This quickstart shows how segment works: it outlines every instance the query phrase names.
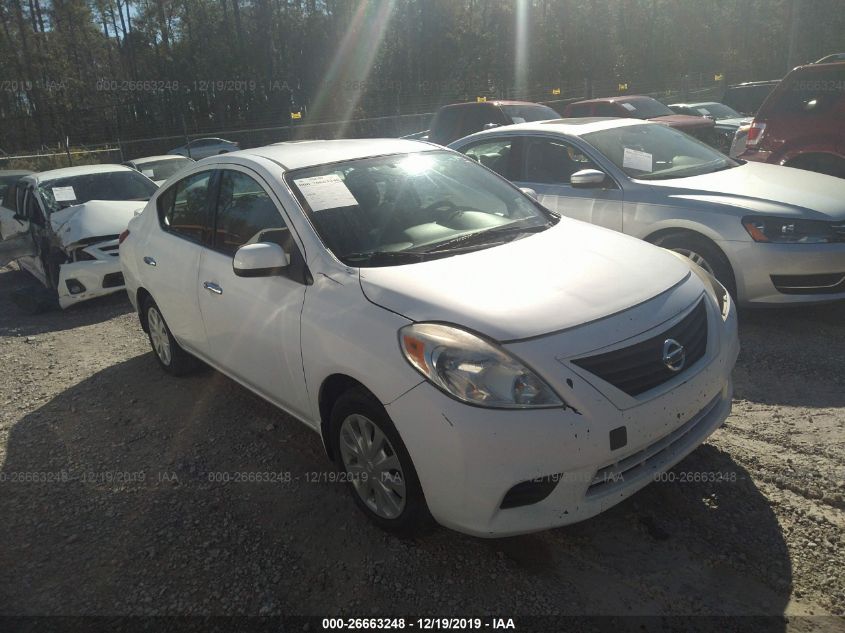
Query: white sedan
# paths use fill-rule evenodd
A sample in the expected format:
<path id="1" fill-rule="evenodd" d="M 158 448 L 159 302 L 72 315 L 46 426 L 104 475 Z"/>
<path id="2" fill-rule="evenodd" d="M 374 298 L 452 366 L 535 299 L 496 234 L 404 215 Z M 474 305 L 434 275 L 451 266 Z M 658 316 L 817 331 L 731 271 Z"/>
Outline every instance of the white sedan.
<path id="1" fill-rule="evenodd" d="M 658 124 L 628 119 L 593 118 L 556 120 L 510 126 L 468 136 L 450 145 L 523 187 L 534 189 L 542 203 L 558 213 L 629 234 L 684 254 L 715 275 L 743 305 L 764 305 L 831 301 L 845 299 L 845 180 L 792 168 L 734 160 L 683 133 Z"/>
<path id="2" fill-rule="evenodd" d="M 156 185 L 147 177 L 127 167 L 119 165 L 91 165 L 46 171 L 25 176 L 15 183 L 15 196 L 7 195 L 0 210 L 3 238 L 0 242 L 0 267 L 13 260 L 57 295 L 59 306 L 66 308 L 79 302 L 123 290 L 123 279 L 118 258 L 118 237 L 135 213 L 141 209 L 156 189 Z"/>
<path id="3" fill-rule="evenodd" d="M 727 292 L 713 277 L 683 257 L 618 233 L 557 216 L 501 178 L 455 152 L 420 142 L 396 139 L 300 142 L 253 149 L 201 161 L 165 184 L 121 237 L 120 255 L 129 294 L 160 365 L 171 374 L 186 374 L 201 359 L 304 422 L 321 436 L 329 457 L 337 462 L 358 506 L 378 525 L 395 531 L 410 531 L 432 517 L 445 526 L 478 536 L 500 536 L 544 529 L 586 519 L 625 499 L 695 449 L 724 421 L 731 408 L 731 373 L 738 351 L 735 311 Z"/>

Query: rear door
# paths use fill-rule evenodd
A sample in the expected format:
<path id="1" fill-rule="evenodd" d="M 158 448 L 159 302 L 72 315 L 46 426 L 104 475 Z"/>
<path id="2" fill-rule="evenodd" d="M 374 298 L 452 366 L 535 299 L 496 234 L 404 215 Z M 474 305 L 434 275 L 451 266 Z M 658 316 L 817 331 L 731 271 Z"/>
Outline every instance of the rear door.
<path id="1" fill-rule="evenodd" d="M 143 286 L 149 290 L 177 341 L 183 346 L 202 355 L 207 355 L 207 341 L 198 303 L 198 270 L 202 248 L 211 238 L 210 201 L 216 180 L 216 170 L 206 169 L 190 174 L 173 184 L 157 198 L 157 225 L 148 232 L 145 240 L 139 244 L 138 253 L 141 257 L 140 274 Z"/>
<path id="2" fill-rule="evenodd" d="M 262 178 L 250 170 L 237 166 L 227 166 L 220 175 L 212 245 L 202 250 L 198 283 L 200 308 L 208 339 L 209 360 L 268 399 L 294 414 L 307 417 L 309 407 L 303 371 L 300 341 L 300 316 L 307 286 L 293 275 L 296 266 L 292 265 L 289 274 L 260 277 L 238 277 L 233 272 L 233 257 L 238 248 L 246 243 L 271 242 L 280 244 L 293 262 L 304 261 L 296 236 L 292 233 L 279 201 Z"/>
<path id="3" fill-rule="evenodd" d="M 517 185 L 535 190 L 541 203 L 548 208 L 562 215 L 620 231 L 623 227 L 623 191 L 615 185 L 609 176 L 605 188 L 580 189 L 572 187 L 570 180 L 572 174 L 583 169 L 600 169 L 583 151 L 572 143 L 560 137 L 526 136 L 521 139 L 523 145 L 521 165 L 516 178 Z"/>

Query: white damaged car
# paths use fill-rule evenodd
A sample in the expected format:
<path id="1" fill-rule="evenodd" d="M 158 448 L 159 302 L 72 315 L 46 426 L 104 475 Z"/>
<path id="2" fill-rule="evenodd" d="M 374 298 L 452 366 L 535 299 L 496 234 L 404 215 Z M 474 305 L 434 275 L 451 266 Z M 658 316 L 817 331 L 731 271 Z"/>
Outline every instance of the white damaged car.
<path id="1" fill-rule="evenodd" d="M 93 165 L 52 170 L 25 176 L 16 183 L 14 195 L 6 195 L 0 211 L 0 221 L 3 227 L 3 239 L 0 243 L 0 266 L 16 259 L 21 268 L 29 272 L 48 288 L 56 291 L 60 307 L 66 308 L 78 302 L 123 290 L 124 284 L 118 256 L 118 237 L 135 213 L 142 208 L 158 187 L 153 181 L 135 170 L 119 165 Z"/>

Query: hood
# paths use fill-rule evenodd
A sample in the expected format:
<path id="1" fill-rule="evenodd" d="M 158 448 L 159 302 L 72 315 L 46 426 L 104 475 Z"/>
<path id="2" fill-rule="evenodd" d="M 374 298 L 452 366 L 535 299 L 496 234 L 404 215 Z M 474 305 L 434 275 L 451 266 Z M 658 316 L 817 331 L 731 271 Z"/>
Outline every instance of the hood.
<path id="1" fill-rule="evenodd" d="M 415 321 L 445 321 L 473 330 L 499 341 L 513 341 L 573 327 L 608 316 L 649 300 L 684 280 L 690 273 L 689 267 L 679 258 L 646 242 L 575 220 L 561 219 L 555 227 L 500 246 L 431 261 L 401 266 L 360 269 L 361 288 L 370 301 Z"/>
<path id="2" fill-rule="evenodd" d="M 665 190 L 668 196 L 685 198 L 744 208 L 756 212 L 830 221 L 845 219 L 845 180 L 811 171 L 753 162 L 748 162 L 738 167 L 709 174 L 679 179 L 647 181 L 649 185 L 659 190 Z"/>
<path id="3" fill-rule="evenodd" d="M 96 237 L 118 235 L 125 230 L 135 211 L 142 208 L 146 205 L 146 201 L 109 201 L 93 200 L 52 213 L 50 217 L 51 226 L 58 237 L 62 245 L 66 248 L 84 239 Z"/>
<path id="4" fill-rule="evenodd" d="M 706 117 L 693 116 L 687 115 L 674 114 L 650 118 L 650 121 L 662 123 L 674 128 L 683 129 L 699 129 L 710 128 L 714 126 L 714 122 L 710 119 Z"/>

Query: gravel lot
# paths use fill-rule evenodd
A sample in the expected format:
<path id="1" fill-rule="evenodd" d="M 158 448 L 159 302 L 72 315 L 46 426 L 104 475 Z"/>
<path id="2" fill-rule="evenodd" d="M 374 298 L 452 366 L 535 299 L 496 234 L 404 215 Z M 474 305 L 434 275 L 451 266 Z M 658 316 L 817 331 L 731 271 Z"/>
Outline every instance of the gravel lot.
<path id="1" fill-rule="evenodd" d="M 441 528 L 412 543 L 389 537 L 365 521 L 340 483 L 313 483 L 314 475 L 331 469 L 316 435 L 212 369 L 186 379 L 173 379 L 159 370 L 127 299 L 122 294 L 70 310 L 27 315 L 12 300 L 14 290 L 34 285 L 26 274 L 8 266 L 0 276 L 0 614 L 258 614 L 355 615 L 701 614 L 844 615 L 845 607 L 845 305 L 741 313 L 742 351 L 737 369 L 734 410 L 725 427 L 672 471 L 675 481 L 655 483 L 607 513 L 577 525 L 533 535 L 492 541 L 470 538 Z M 776 630 L 843 630 L 842 619 L 789 617 Z M 276 483 L 213 482 L 208 473 L 280 472 Z M 716 473 L 716 481 L 699 481 L 695 473 Z"/>

